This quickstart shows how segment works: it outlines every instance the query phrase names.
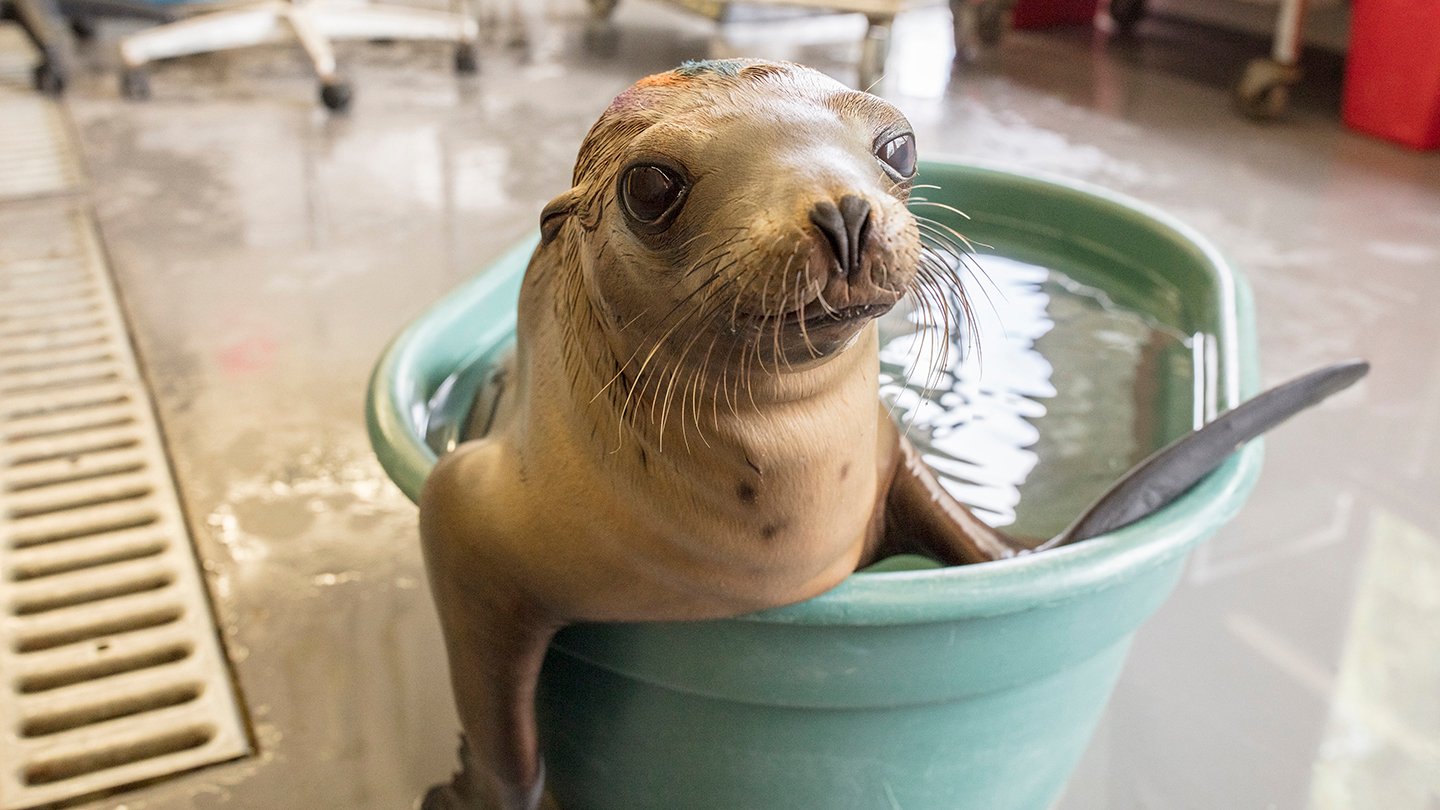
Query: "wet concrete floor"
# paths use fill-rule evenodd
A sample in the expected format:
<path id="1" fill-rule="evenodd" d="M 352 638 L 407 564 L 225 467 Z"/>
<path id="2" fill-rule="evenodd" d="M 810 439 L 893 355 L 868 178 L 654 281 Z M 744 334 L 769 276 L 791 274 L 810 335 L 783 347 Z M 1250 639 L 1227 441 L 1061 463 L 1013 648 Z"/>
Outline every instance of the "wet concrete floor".
<path id="1" fill-rule="evenodd" d="M 283 47 L 157 66 L 148 103 L 119 99 L 105 30 L 68 99 L 90 176 L 90 195 L 136 331 L 239 684 L 250 708 L 260 755 L 93 803 L 106 808 L 401 808 L 452 769 L 455 720 L 416 542 L 414 510 L 373 461 L 360 416 L 367 373 L 385 343 L 407 320 L 535 227 L 541 205 L 566 187 L 578 141 L 611 97 L 635 79 L 688 58 L 737 54 L 799 59 L 852 82 L 860 20 L 729 28 L 628 0 L 609 31 L 595 31 L 560 4 L 523 50 L 491 37 L 478 78 L 456 79 L 447 49 L 394 44 L 341 49 L 358 95 L 350 116 L 326 116 L 302 58 Z M 1334 60 L 1312 77 L 1286 122 L 1256 127 L 1230 113 L 1227 84 L 1263 45 L 1159 21 L 1144 24 L 1138 42 L 1109 42 L 1087 31 L 1014 34 L 979 64 L 951 71 L 948 14 L 936 8 L 900 18 L 889 74 L 878 88 L 914 121 L 923 154 L 976 158 L 1103 184 L 1164 208 L 1205 232 L 1247 273 L 1256 293 L 1264 380 L 1270 384 L 1334 359 L 1364 355 L 1376 365 L 1367 382 L 1269 439 L 1264 477 L 1243 513 L 1196 556 L 1175 596 L 1141 632 L 1109 711 L 1060 808 L 1372 808 L 1430 810 L 1440 805 L 1440 376 L 1440 155 L 1418 154 L 1349 133 L 1337 124 Z"/>

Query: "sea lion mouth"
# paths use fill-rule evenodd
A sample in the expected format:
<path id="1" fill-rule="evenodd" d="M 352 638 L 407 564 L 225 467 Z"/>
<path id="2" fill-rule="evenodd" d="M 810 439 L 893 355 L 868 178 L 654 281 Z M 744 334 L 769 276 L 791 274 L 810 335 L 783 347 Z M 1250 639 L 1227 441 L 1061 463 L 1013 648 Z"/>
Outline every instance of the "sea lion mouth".
<path id="1" fill-rule="evenodd" d="M 788 320 L 790 324 L 798 326 L 802 325 L 808 330 L 819 330 L 831 327 L 851 325 L 878 318 L 894 307 L 895 301 L 875 302 L 836 308 L 825 306 L 817 301 L 791 316 Z"/>

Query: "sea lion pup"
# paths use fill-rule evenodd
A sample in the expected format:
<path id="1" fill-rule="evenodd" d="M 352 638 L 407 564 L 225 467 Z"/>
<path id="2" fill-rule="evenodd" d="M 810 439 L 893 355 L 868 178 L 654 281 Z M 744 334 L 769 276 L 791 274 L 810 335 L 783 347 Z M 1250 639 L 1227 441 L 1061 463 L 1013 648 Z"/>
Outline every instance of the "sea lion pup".
<path id="1" fill-rule="evenodd" d="M 928 273 L 916 221 L 906 207 L 917 163 L 912 127 L 893 105 L 798 65 L 745 60 L 694 63 L 643 80 L 616 98 L 587 136 L 579 152 L 572 188 L 543 208 L 540 242 L 522 282 L 515 358 L 488 433 L 443 457 L 421 495 L 422 537 L 468 751 L 465 774 L 427 796 L 425 807 L 535 808 L 543 784 L 533 709 L 537 676 L 548 642 L 559 627 L 578 621 L 711 620 L 797 602 L 829 590 L 859 567 L 894 551 L 917 550 L 956 564 L 1010 555 L 1014 547 L 944 495 L 879 404 L 876 320 Z"/>

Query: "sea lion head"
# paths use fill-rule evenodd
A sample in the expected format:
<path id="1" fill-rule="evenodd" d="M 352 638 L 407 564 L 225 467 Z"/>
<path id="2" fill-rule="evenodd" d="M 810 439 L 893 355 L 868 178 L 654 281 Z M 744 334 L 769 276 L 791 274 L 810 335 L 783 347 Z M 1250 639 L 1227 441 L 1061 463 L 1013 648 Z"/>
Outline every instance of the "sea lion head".
<path id="1" fill-rule="evenodd" d="M 918 226 L 906 206 L 916 168 L 915 138 L 908 120 L 892 105 L 800 65 L 752 60 L 690 62 L 675 70 L 645 78 L 616 98 L 583 140 L 570 190 L 549 204 L 542 215 L 542 242 L 568 252 L 566 265 L 580 268 L 585 293 L 604 327 L 633 354 L 668 353 L 672 363 L 720 364 L 753 361 L 775 373 L 814 365 L 842 352 L 869 323 L 895 305 L 914 285 L 922 252 Z"/>

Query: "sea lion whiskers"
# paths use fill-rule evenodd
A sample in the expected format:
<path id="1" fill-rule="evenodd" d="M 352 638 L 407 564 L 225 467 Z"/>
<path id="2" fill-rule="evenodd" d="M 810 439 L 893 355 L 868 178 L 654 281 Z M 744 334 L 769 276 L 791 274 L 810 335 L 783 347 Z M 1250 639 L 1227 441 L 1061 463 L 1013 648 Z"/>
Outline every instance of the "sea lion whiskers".
<path id="1" fill-rule="evenodd" d="M 712 339 L 706 351 L 705 357 L 698 371 L 692 372 L 692 376 L 690 392 L 690 400 L 692 404 L 693 417 L 699 439 L 705 444 L 706 448 L 710 448 L 709 442 L 705 439 L 703 428 L 700 421 L 700 382 L 707 376 L 710 360 L 719 335 L 712 335 Z M 682 421 L 682 436 L 685 440 L 687 451 L 689 450 L 688 437 L 684 431 Z M 712 402 L 712 416 L 716 416 L 714 407 Z"/>
<path id="2" fill-rule="evenodd" d="M 964 267 L 974 273 L 979 264 L 962 252 L 943 250 L 951 245 L 940 243 L 924 243 L 920 260 L 935 284 L 935 294 L 945 302 L 954 301 L 963 327 L 960 345 L 962 355 L 970 348 L 975 349 L 977 360 L 983 365 L 983 348 L 978 339 L 974 306 L 967 286 L 960 277 L 958 267 Z M 977 285 L 992 311 L 996 311 L 995 305 L 983 283 Z M 952 330 L 947 322 L 945 334 L 949 335 Z M 989 281 L 988 276 L 980 269 L 985 281 Z"/>
<path id="3" fill-rule="evenodd" d="M 966 346 L 975 342 L 974 325 L 976 321 L 970 295 L 956 267 L 965 263 L 963 255 L 941 250 L 942 245 L 924 244 L 918 266 L 925 269 L 927 282 L 933 286 L 933 294 L 944 303 L 954 300 L 959 309 L 965 331 L 964 340 Z M 982 284 L 981 290 L 993 312 L 996 307 Z M 950 325 L 947 321 L 945 334 L 950 334 Z"/>
<path id="4" fill-rule="evenodd" d="M 631 388 L 630 395 L 636 393 L 635 385 L 641 385 L 639 392 L 642 399 L 650 378 L 646 377 L 645 373 L 650 363 L 659 353 L 670 337 L 686 324 L 694 314 L 694 310 L 685 310 L 681 308 L 720 279 L 720 275 L 712 275 L 679 301 L 665 317 L 669 318 L 679 311 L 680 316 L 664 333 L 655 339 L 647 356 L 636 376 L 635 384 Z M 669 363 L 667 359 L 659 374 L 653 375 L 653 379 L 662 380 Z M 664 324 L 663 320 L 651 329 L 652 333 Z M 654 401 L 652 400 L 651 418 L 654 422 Z M 708 298 L 701 298 L 702 307 Z M 630 399 L 627 395 L 627 406 Z M 657 395 L 659 390 L 657 385 Z"/>
<path id="5" fill-rule="evenodd" d="M 934 201 L 921 197 L 912 197 L 907 204 L 912 205 L 938 207 L 951 212 L 967 220 L 972 219 L 969 215 L 963 211 L 947 204 Z"/>
<path id="6" fill-rule="evenodd" d="M 1003 295 L 975 256 L 941 231 L 936 231 L 926 222 L 920 222 L 917 216 L 922 242 L 921 260 L 927 261 L 943 279 L 948 279 L 955 292 L 967 324 L 975 323 L 973 307 L 968 289 L 961 275 L 962 270 L 971 274 L 977 282 L 976 286 L 992 312 L 998 314 L 998 310 L 987 286 L 996 288 L 999 294 Z"/>
<path id="7" fill-rule="evenodd" d="M 774 277 L 767 277 L 761 295 L 761 306 L 762 314 L 757 331 L 757 339 L 751 344 L 751 351 L 747 352 L 747 358 L 753 358 L 753 362 L 746 365 L 748 369 L 745 380 L 747 392 L 749 396 L 752 407 L 758 408 L 754 395 L 752 376 L 756 365 L 760 367 L 761 373 L 768 373 L 764 366 L 764 361 L 761 352 L 762 343 L 759 338 L 764 332 L 767 321 L 772 317 L 766 308 L 765 303 L 768 299 L 769 289 Z"/>
<path id="8" fill-rule="evenodd" d="M 816 300 L 821 304 L 822 308 L 827 315 L 834 316 L 838 315 L 838 311 L 831 306 L 825 298 L 823 289 L 817 293 Z"/>
<path id="9" fill-rule="evenodd" d="M 693 334 L 678 357 L 672 355 L 658 373 L 645 378 L 643 384 L 639 378 L 643 375 L 644 368 L 637 377 L 636 384 L 642 385 L 639 391 L 641 399 L 652 378 L 656 383 L 656 397 L 651 400 L 650 423 L 655 424 L 655 410 L 662 400 L 661 390 L 668 373 L 670 381 L 663 398 L 659 423 L 659 450 L 663 452 L 664 427 L 668 419 L 668 413 L 676 379 L 692 346 L 704 332 L 700 330 L 692 330 Z M 722 307 L 724 302 L 706 309 L 717 294 L 737 282 L 738 276 L 723 277 L 724 270 L 737 263 L 737 259 L 713 275 L 686 298 L 690 298 L 702 291 L 706 292 L 699 305 L 687 311 L 657 343 L 651 357 L 670 335 L 693 322 L 710 320 Z M 711 289 L 713 284 L 723 279 L 723 283 L 716 289 Z"/>
<path id="10" fill-rule="evenodd" d="M 983 286 L 987 284 L 999 291 L 998 287 L 988 273 L 979 263 L 974 248 L 977 243 L 972 242 L 942 223 L 917 215 L 916 223 L 923 240 L 929 239 L 932 245 L 944 247 L 946 253 L 955 259 L 955 267 L 957 271 L 962 268 L 971 274 L 981 286 L 982 291 L 988 298 L 989 293 Z"/>
<path id="11" fill-rule="evenodd" d="M 965 307 L 963 295 L 952 296 L 945 287 L 942 279 L 936 275 L 934 269 L 922 262 L 920 269 L 921 278 L 917 284 L 917 290 L 920 294 L 920 306 L 933 320 L 938 308 L 941 329 L 926 330 L 926 339 L 933 341 L 925 355 L 931 358 L 930 367 L 926 373 L 923 394 L 927 396 L 937 389 L 939 381 L 950 366 L 951 337 L 954 333 L 956 323 L 951 304 L 952 298 L 960 298 L 962 313 Z M 969 318 L 964 321 L 964 341 L 968 344 Z"/>
<path id="12" fill-rule="evenodd" d="M 950 326 L 950 312 L 932 270 L 922 264 L 917 269 L 917 277 L 913 292 L 913 297 L 919 316 L 916 320 L 921 324 L 930 327 L 921 329 L 919 351 L 914 352 L 911 362 L 905 373 L 906 380 L 914 380 L 922 358 L 928 355 L 934 357 L 935 352 L 925 352 L 926 347 L 933 348 L 933 341 L 944 336 L 935 334 L 935 326 L 939 325 L 944 333 L 948 334 Z M 931 362 L 931 368 L 927 370 L 925 390 L 929 390 L 929 381 L 936 365 L 943 365 L 943 361 Z"/>
<path id="13" fill-rule="evenodd" d="M 772 332 L 772 340 L 773 352 L 776 359 L 776 370 L 779 371 L 779 360 L 783 359 L 787 370 L 792 370 L 793 368 L 788 356 L 781 348 L 781 330 L 783 326 L 785 316 L 788 312 L 788 292 L 785 288 L 783 275 L 780 279 L 779 302 Z"/>
<path id="14" fill-rule="evenodd" d="M 737 225 L 721 228 L 716 228 L 704 229 L 674 247 L 675 250 L 684 250 L 697 241 L 708 236 L 712 236 L 717 234 L 741 231 L 747 230 L 749 226 L 745 225 Z"/>
<path id="15" fill-rule="evenodd" d="M 654 379 L 663 381 L 668 373 L 670 380 L 665 393 L 659 421 L 659 450 L 663 452 L 664 433 L 680 373 L 692 349 L 708 330 L 713 335 L 699 369 L 690 366 L 691 379 L 682 386 L 679 407 L 682 414 L 687 412 L 687 397 L 691 402 L 689 409 L 693 414 L 698 435 L 708 448 L 710 443 L 705 438 L 699 415 L 699 381 L 707 375 L 714 347 L 719 337 L 714 327 L 714 322 L 726 303 L 720 296 L 739 282 L 740 276 L 732 275 L 716 288 L 709 290 L 699 306 L 692 309 L 684 323 L 697 326 L 677 357 L 673 357 Z M 682 435 L 687 451 L 689 450 L 688 429 L 682 418 L 681 425 Z M 654 423 L 654 411 L 656 400 L 652 400 L 651 417 Z M 713 299 L 715 306 L 705 308 Z M 718 418 L 718 403 L 714 409 Z M 709 283 L 720 277 L 718 273 Z M 709 329 L 698 328 L 705 324 Z"/>
<path id="16" fill-rule="evenodd" d="M 703 289 L 703 285 L 674 304 L 671 308 L 636 344 L 636 348 L 627 359 L 624 364 L 620 365 L 615 375 L 610 378 L 596 393 L 590 400 L 591 404 L 612 385 L 623 373 L 629 365 L 644 349 L 645 343 L 652 334 L 687 303 L 691 297 Z M 737 238 L 732 238 L 705 253 L 695 264 L 723 261 L 726 254 L 723 249 L 727 248 Z M 647 307 L 625 324 L 626 329 L 638 319 L 651 310 Z M 651 350 L 651 357 L 659 347 L 666 334 L 654 343 Z M 637 381 L 644 371 L 644 364 L 637 374 Z M 672 284 L 672 288 L 678 284 L 683 278 Z M 712 253 L 717 253 L 713 258 L 708 258 Z M 688 271 L 681 275 L 689 275 Z M 646 364 L 650 360 L 647 355 Z"/>
<path id="17" fill-rule="evenodd" d="M 976 247 L 992 248 L 990 245 L 975 242 L 941 221 L 912 212 L 914 218 L 920 230 L 939 240 L 946 242 L 958 264 L 963 265 L 976 277 L 977 281 L 989 282 L 992 287 L 996 286 L 988 274 L 975 258 L 978 254 Z M 957 211 L 962 217 L 966 215 Z"/>
<path id="18" fill-rule="evenodd" d="M 670 382 L 665 392 L 658 433 L 658 448 L 662 453 L 666 426 L 676 385 L 685 360 L 698 339 L 704 333 L 697 329 L 692 329 L 692 334 L 677 357 L 672 358 L 658 376 L 656 380 L 663 380 L 668 370 Z M 713 296 L 708 295 L 701 301 L 701 306 L 694 310 L 686 322 L 700 320 L 698 313 Z M 725 280 L 724 286 L 734 283 L 734 276 Z M 683 395 L 680 405 L 683 414 L 685 405 Z M 706 285 L 712 284 L 720 276 L 714 276 Z M 651 417 L 654 422 L 654 404 L 652 400 Z M 681 419 L 682 435 L 685 431 L 683 418 Z M 657 384 L 657 395 L 660 388 Z M 688 440 L 686 446 L 688 451 Z"/>
<path id="19" fill-rule="evenodd" d="M 800 331 L 807 350 L 812 358 L 816 358 L 822 355 L 815 346 L 809 336 L 808 327 L 803 311 L 803 302 L 801 302 L 800 309 L 797 314 L 798 318 Z M 802 279 L 805 274 L 803 269 L 796 272 L 795 280 L 795 287 L 797 295 L 797 300 L 800 296 L 800 291 Z"/>
<path id="20" fill-rule="evenodd" d="M 635 378 L 628 390 L 617 417 L 617 443 L 621 442 L 630 406 L 638 390 L 643 398 L 644 388 L 648 387 L 650 379 L 645 373 L 653 359 L 659 352 L 664 343 L 686 320 L 682 317 L 654 341 L 649 352 L 636 373 Z M 711 282 L 707 281 L 676 304 L 666 316 L 652 328 L 651 333 L 657 329 L 685 303 L 699 293 Z M 632 430 L 638 425 L 633 418 L 629 420 Z M 637 349 L 637 353 L 643 348 L 644 344 L 643 338 Z M 638 418 L 638 412 L 634 415 Z"/>
<path id="21" fill-rule="evenodd" d="M 963 282 L 956 270 L 963 267 L 979 282 L 981 291 L 994 309 L 994 304 L 985 285 L 999 289 L 987 272 L 978 262 L 975 246 L 990 247 L 973 241 L 949 226 L 937 220 L 912 212 L 921 237 L 922 249 L 929 248 L 933 254 L 954 259 L 954 270 L 944 261 L 946 272 L 952 275 L 956 286 L 963 289 Z"/>

